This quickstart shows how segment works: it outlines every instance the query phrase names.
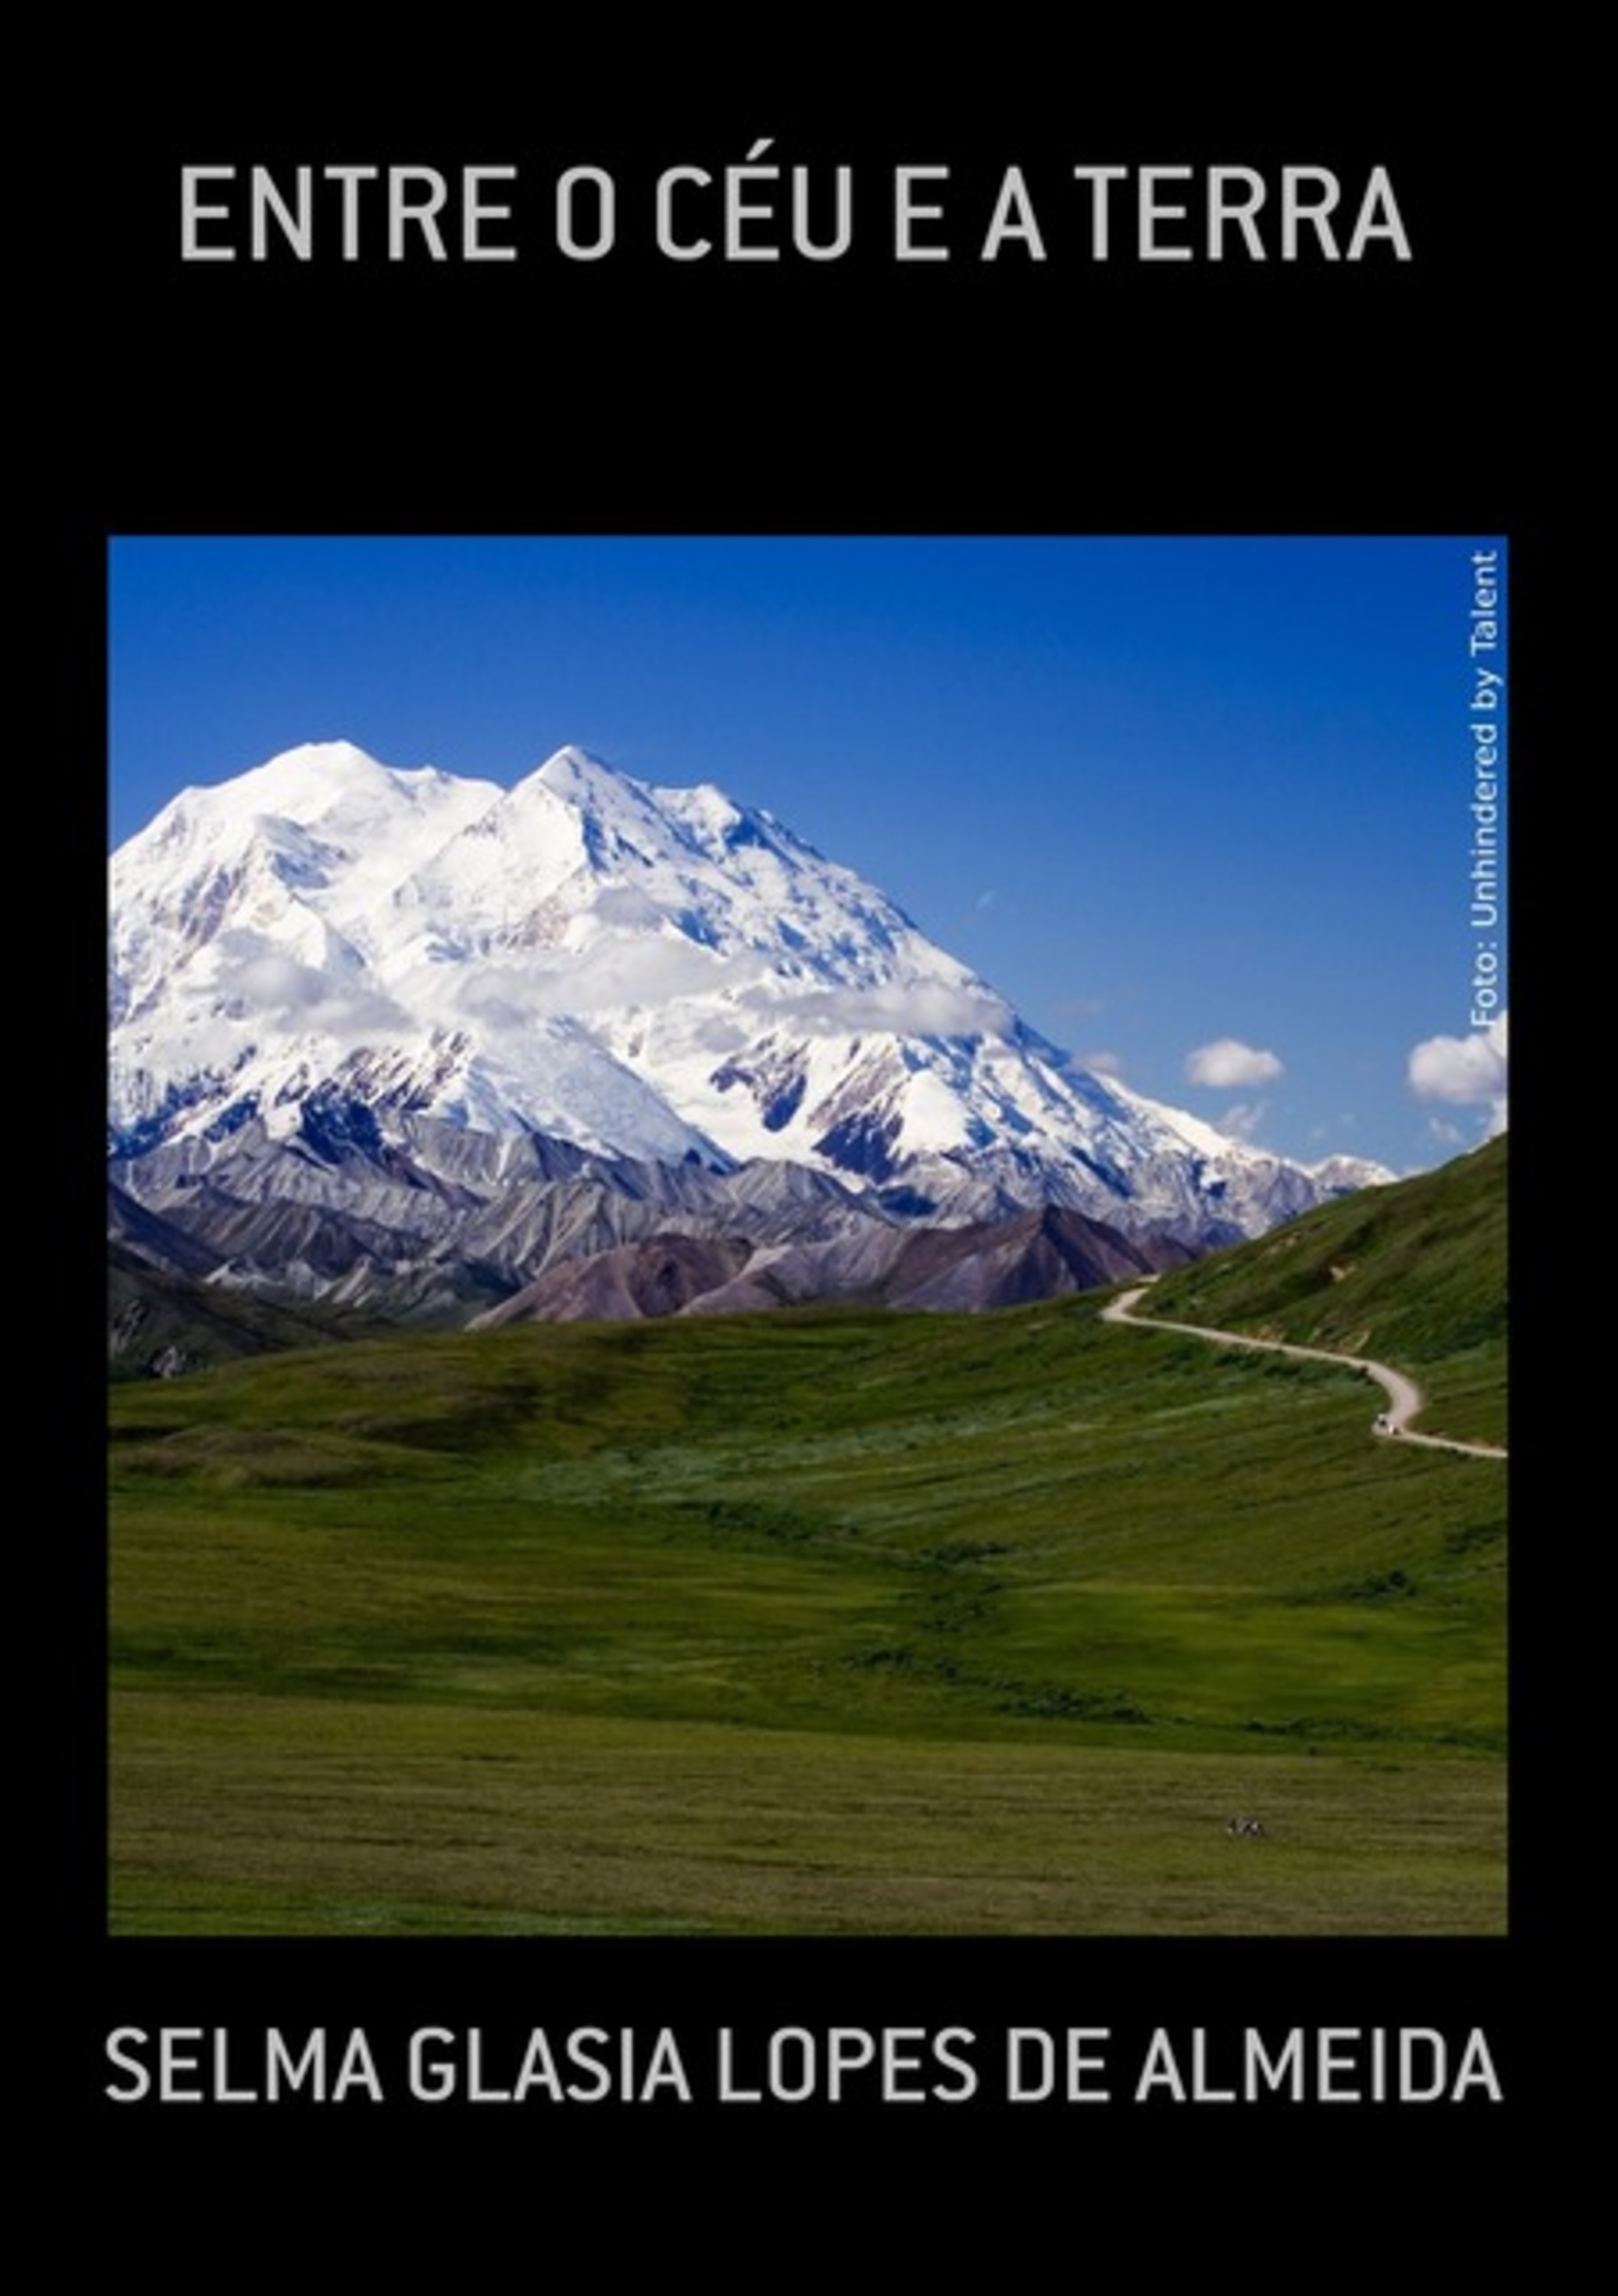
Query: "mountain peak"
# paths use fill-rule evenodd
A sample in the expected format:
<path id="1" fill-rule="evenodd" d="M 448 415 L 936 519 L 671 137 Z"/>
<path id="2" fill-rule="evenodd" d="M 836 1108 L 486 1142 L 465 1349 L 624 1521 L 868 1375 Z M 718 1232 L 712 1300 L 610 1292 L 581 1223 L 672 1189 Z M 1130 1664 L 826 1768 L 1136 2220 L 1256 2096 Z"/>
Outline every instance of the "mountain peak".
<path id="1" fill-rule="evenodd" d="M 290 749 L 144 832 L 115 857 L 110 950 L 111 1131 L 124 1143 L 227 1139 L 249 1121 L 293 1123 L 301 1101 L 329 1090 L 365 1102 L 383 1136 L 421 1116 L 488 1134 L 541 1132 L 589 1152 L 652 1160 L 771 1158 L 958 1208 L 963 1189 L 1003 1205 L 1054 1202 L 1140 1230 L 1161 1227 L 1202 1241 L 1253 1231 L 1330 1192 L 1306 1174 L 1087 1074 L 1032 1033 L 970 968 L 928 940 L 879 890 L 709 783 L 653 787 L 570 742 L 513 788 L 383 766 L 349 742 Z"/>
<path id="2" fill-rule="evenodd" d="M 382 770 L 377 760 L 355 742 L 344 737 L 306 741 L 273 756 L 259 771 L 268 772 L 280 768 L 334 772 Z"/>
<path id="3" fill-rule="evenodd" d="M 307 742 L 281 751 L 240 777 L 237 786 L 242 796 L 267 809 L 292 809 L 273 802 L 284 797 L 294 806 L 315 791 L 374 782 L 390 771 L 357 745 L 346 738 Z"/>
<path id="4" fill-rule="evenodd" d="M 685 855 L 690 835 L 682 810 L 686 794 L 653 787 L 577 744 L 568 744 L 556 750 L 512 792 L 513 816 L 519 818 L 536 811 L 549 825 L 545 835 L 554 836 L 558 807 L 594 867 L 612 866 L 628 855 L 640 865 L 658 855 L 674 867 Z"/>
<path id="5" fill-rule="evenodd" d="M 577 744 L 567 744 L 555 750 L 529 778 L 555 795 L 579 803 L 604 791 L 619 791 L 627 787 L 640 787 L 618 768 Z"/>
<path id="6" fill-rule="evenodd" d="M 278 814 L 308 824 L 340 806 L 349 807 L 356 801 L 385 808 L 430 806 L 458 791 L 464 793 L 463 804 L 490 801 L 500 794 L 497 784 L 453 775 L 431 764 L 405 767 L 385 764 L 349 739 L 308 741 L 277 753 L 261 765 L 208 791 L 243 813 Z"/>

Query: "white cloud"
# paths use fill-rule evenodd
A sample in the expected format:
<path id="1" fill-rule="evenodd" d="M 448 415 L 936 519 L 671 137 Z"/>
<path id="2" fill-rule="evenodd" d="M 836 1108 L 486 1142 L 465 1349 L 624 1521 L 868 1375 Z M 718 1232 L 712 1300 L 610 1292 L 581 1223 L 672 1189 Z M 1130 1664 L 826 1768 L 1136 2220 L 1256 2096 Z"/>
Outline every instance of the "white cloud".
<path id="1" fill-rule="evenodd" d="M 1187 1056 L 1186 1075 L 1191 1082 L 1219 1090 L 1273 1082 L 1284 1073 L 1283 1062 L 1271 1051 L 1257 1049 L 1228 1037 L 1203 1045 Z"/>
<path id="2" fill-rule="evenodd" d="M 891 1033 L 951 1037 L 1007 1033 L 1014 1018 L 1005 1001 L 980 984 L 916 981 L 856 989 L 809 990 L 784 996 L 760 996 L 752 1001 L 761 1018 L 788 1021 L 812 1034 Z"/>
<path id="3" fill-rule="evenodd" d="M 1011 1010 L 997 994 L 973 980 L 893 982 L 858 988 L 822 987 L 809 981 L 786 983 L 765 956 L 752 950 L 725 955 L 671 935 L 645 936 L 610 930 L 581 950 L 566 950 L 544 964 L 487 965 L 454 989 L 459 1009 L 480 1021 L 509 1028 L 537 1017 L 591 1019 L 638 1007 L 667 1010 L 692 998 L 713 1004 L 712 1017 L 696 1016 L 705 1044 L 733 1048 L 765 1031 L 785 1028 L 809 1037 L 888 1033 L 949 1037 L 1006 1034 L 1014 1024 Z"/>
<path id="4" fill-rule="evenodd" d="M 1408 1077 L 1410 1087 L 1421 1098 L 1488 1109 L 1487 1137 L 1506 1129 L 1507 1118 L 1507 1017 L 1505 1013 L 1487 1029 L 1465 1037 L 1435 1036 L 1415 1046 L 1408 1057 Z"/>
<path id="5" fill-rule="evenodd" d="M 1268 1103 L 1261 1101 L 1244 1104 L 1235 1104 L 1227 1110 L 1219 1120 L 1219 1128 L 1229 1137 L 1244 1142 L 1252 1142 L 1266 1112 Z"/>
<path id="6" fill-rule="evenodd" d="M 735 1019 L 717 1013 L 710 1017 L 700 1019 L 693 1029 L 691 1041 L 706 1051 L 721 1055 L 736 1054 L 754 1041 L 754 1032 Z"/>
<path id="7" fill-rule="evenodd" d="M 364 1039 L 380 1033 L 407 1029 L 407 1017 L 388 995 L 357 978 L 323 973 L 283 951 L 267 950 L 221 968 L 218 986 L 247 1012 L 290 1021 L 298 1021 L 340 1038 Z"/>
<path id="8" fill-rule="evenodd" d="M 538 958 L 531 952 L 507 966 L 492 961 L 453 987 L 456 1002 L 470 1017 L 501 1026 L 518 1026 L 535 1018 L 576 1018 L 644 1006 L 666 1006 L 684 997 L 745 990 L 760 977 L 762 961 L 750 955 L 726 959 L 696 944 L 671 935 L 653 937 L 610 929 L 584 947 Z"/>
<path id="9" fill-rule="evenodd" d="M 1113 1051 L 1103 1048 L 1083 1054 L 1079 1056 L 1079 1065 L 1088 1072 L 1102 1076 L 1118 1078 L 1123 1074 L 1123 1063 L 1121 1056 Z"/>
<path id="10" fill-rule="evenodd" d="M 267 951 L 251 956 L 247 961 L 221 967 L 220 980 L 230 994 L 241 996 L 257 1009 L 283 1013 L 312 1009 L 332 998 L 333 984 L 326 977 L 283 952 Z"/>
<path id="11" fill-rule="evenodd" d="M 647 894 L 634 886 L 608 884 L 595 892 L 588 913 L 601 923 L 635 932 L 654 932 L 662 921 L 662 913 Z"/>

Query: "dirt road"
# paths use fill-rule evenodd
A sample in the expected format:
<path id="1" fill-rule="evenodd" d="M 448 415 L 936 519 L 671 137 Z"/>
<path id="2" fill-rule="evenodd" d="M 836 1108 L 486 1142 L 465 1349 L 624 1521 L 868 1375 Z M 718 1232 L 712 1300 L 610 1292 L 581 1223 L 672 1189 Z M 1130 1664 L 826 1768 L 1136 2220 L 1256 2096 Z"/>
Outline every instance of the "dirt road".
<path id="1" fill-rule="evenodd" d="M 1504 1459 L 1508 1456 L 1504 1447 L 1413 1432 L 1409 1424 L 1425 1407 L 1426 1398 L 1417 1384 L 1400 1371 L 1373 1359 L 1140 1315 L 1135 1309 L 1155 1277 L 1120 1295 L 1101 1310 L 1102 1322 L 1131 1323 L 1146 1328 L 1195 1336 L 1216 1343 L 1346 1365 L 1376 1382 L 1388 1397 L 1388 1408 L 1375 1420 L 1373 1431 L 1378 1436 L 1474 1456 Z"/>

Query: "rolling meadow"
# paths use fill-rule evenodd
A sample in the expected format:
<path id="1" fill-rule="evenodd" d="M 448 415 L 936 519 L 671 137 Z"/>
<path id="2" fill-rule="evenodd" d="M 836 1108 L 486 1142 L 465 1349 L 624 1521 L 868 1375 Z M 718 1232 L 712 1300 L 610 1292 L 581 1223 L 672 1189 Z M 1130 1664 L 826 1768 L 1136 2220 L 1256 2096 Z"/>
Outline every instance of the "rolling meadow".
<path id="1" fill-rule="evenodd" d="M 823 1308 L 765 1315 L 359 1339 L 111 1390 L 111 1925 L 117 1933 L 1458 1934 L 1505 1928 L 1506 1466 L 1372 1439 L 1376 1392 L 1351 1372 L 1101 1323 L 1095 1294 L 966 1317 Z M 1151 1310 L 1389 1354 L 1429 1389 L 1428 1430 L 1504 1439 L 1503 1154 L 1443 1192 L 1375 1191 L 1161 1283 Z"/>

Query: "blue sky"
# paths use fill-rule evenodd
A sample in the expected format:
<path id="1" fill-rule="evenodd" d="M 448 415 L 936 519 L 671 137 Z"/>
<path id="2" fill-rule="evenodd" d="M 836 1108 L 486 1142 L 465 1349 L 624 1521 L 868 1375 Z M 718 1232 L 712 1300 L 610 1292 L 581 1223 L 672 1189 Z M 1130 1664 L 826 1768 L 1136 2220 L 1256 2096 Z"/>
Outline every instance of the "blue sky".
<path id="1" fill-rule="evenodd" d="M 110 761 L 113 839 L 133 834 L 183 785 L 224 780 L 301 741 L 348 737 L 383 761 L 514 781 L 570 741 L 654 783 L 713 781 L 869 877 L 1057 1043 L 1151 1095 L 1293 1156 L 1359 1152 L 1407 1170 L 1435 1162 L 1482 1136 L 1491 1075 L 1479 1047 L 1427 1054 L 1421 1097 L 1408 1080 L 1413 1048 L 1470 1035 L 1471 552 L 1494 537 L 117 537 L 111 550 Z"/>

